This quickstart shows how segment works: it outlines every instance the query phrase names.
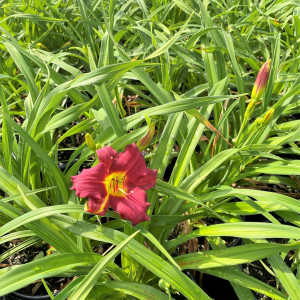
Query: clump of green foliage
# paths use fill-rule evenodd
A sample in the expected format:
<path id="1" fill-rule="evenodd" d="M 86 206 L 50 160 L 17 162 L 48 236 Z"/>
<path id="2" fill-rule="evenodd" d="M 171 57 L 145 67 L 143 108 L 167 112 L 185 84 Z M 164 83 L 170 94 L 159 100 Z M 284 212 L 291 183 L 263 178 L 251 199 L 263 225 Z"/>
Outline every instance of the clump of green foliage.
<path id="1" fill-rule="evenodd" d="M 298 299 L 300 274 L 299 265 L 299 180 L 300 171 L 299 154 L 300 120 L 298 120 L 300 80 L 299 72 L 300 8 L 296 1 L 269 0 L 189 1 L 108 1 L 31 1 L 7 0 L 0 3 L 0 191 L 0 245 L 14 239 L 23 239 L 22 243 L 0 255 L 1 261 L 18 252 L 42 241 L 55 248 L 55 253 L 19 266 L 0 268 L 0 296 L 19 289 L 36 280 L 54 276 L 77 277 L 53 299 L 118 299 L 134 297 L 140 299 L 170 299 L 179 293 L 187 299 L 212 299 L 201 286 L 188 276 L 185 270 L 212 275 L 229 281 L 239 299 L 253 299 L 253 293 L 274 299 Z M 83 211 L 83 203 L 71 189 L 70 177 L 81 171 L 83 164 L 90 166 L 95 162 L 94 149 L 109 145 L 119 151 L 145 137 L 151 128 L 152 134 L 144 153 L 149 168 L 159 170 L 156 187 L 148 192 L 150 221 L 133 226 L 111 210 L 100 219 Z M 245 114 L 256 77 L 263 63 L 271 59 L 269 79 L 264 93 L 255 103 L 250 116 Z M 274 279 L 274 286 L 242 269 L 257 260 L 262 270 Z M 93 252 L 96 246 L 106 247 L 116 245 L 115 249 L 102 256 Z M 240 245 L 229 248 L 229 237 L 239 238 Z M 86 143 L 84 137 L 88 133 L 90 143 Z M 114 260 L 117 256 L 122 258 L 117 264 Z"/>

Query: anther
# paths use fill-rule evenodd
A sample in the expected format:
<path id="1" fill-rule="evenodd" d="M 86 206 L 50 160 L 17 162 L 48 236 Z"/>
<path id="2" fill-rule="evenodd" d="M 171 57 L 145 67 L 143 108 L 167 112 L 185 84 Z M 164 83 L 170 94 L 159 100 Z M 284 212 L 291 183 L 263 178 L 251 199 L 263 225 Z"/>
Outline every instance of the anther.
<path id="1" fill-rule="evenodd" d="M 118 177 L 116 177 L 116 191 L 114 192 L 118 192 Z"/>

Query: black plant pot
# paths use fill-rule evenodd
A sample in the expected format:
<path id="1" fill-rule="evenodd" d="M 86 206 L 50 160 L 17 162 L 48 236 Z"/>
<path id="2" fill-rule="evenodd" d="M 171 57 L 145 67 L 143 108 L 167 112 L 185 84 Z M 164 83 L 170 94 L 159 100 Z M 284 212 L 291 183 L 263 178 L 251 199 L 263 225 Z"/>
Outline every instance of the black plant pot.
<path id="1" fill-rule="evenodd" d="M 18 292 L 13 292 L 7 295 L 3 296 L 3 300 L 24 300 L 22 299 L 29 300 L 51 300 L 51 297 L 48 295 L 35 295 L 37 296 L 30 295 L 26 295 L 22 293 Z"/>

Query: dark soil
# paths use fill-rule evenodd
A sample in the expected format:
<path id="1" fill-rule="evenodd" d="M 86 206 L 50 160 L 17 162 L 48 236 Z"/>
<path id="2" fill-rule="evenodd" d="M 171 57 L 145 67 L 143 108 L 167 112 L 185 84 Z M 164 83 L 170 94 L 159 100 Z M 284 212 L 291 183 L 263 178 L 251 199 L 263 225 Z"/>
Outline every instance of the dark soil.
<path id="1" fill-rule="evenodd" d="M 37 247 L 32 246 L 9 257 L 1 263 L 8 265 L 6 266 L 18 265 L 26 263 L 32 261 L 37 255 L 41 256 L 45 256 L 49 248 L 49 244 L 42 244 L 42 243 Z M 21 243 L 24 240 L 18 239 L 0 245 L 0 254 L 2 254 L 8 250 L 11 249 Z"/>
<path id="2" fill-rule="evenodd" d="M 38 246 L 31 246 L 9 257 L 0 263 L 0 268 L 16 265 L 24 264 L 34 260 L 35 259 L 43 257 L 52 252 L 49 245 L 41 242 Z M 26 295 L 35 296 L 44 295 L 48 295 L 48 294 L 41 280 L 38 280 L 16 292 Z M 57 293 L 72 279 L 66 278 L 55 278 L 46 278 L 45 281 L 50 289 L 53 293 Z M 18 240 L 14 240 L 4 244 L 0 245 L 0 255 L 22 242 L 19 238 Z"/>

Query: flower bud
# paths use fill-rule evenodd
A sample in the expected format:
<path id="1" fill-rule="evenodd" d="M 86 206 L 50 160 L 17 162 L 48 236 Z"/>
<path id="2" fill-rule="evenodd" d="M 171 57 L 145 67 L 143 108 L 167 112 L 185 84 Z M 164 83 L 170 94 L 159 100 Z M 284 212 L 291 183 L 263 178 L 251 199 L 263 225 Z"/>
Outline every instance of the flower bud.
<path id="1" fill-rule="evenodd" d="M 260 118 L 260 120 L 258 122 L 260 126 L 262 126 L 266 125 L 272 120 L 274 113 L 274 108 L 271 108 L 271 109 L 267 111 L 263 118 Z"/>
<path id="2" fill-rule="evenodd" d="M 170 289 L 171 285 L 167 282 L 162 279 L 159 281 L 159 286 L 162 290 L 166 290 L 165 291 Z"/>
<path id="3" fill-rule="evenodd" d="M 96 145 L 92 136 L 88 133 L 86 133 L 85 138 L 86 143 L 88 146 L 92 151 L 96 151 Z"/>
<path id="4" fill-rule="evenodd" d="M 148 125 L 148 130 L 145 136 L 140 139 L 136 144 L 138 148 L 142 151 L 149 145 L 154 135 L 155 131 L 155 123 L 153 122 Z"/>
<path id="5" fill-rule="evenodd" d="M 248 120 L 253 112 L 255 108 L 256 103 L 255 99 L 251 99 L 251 100 L 247 107 L 245 114 L 245 119 L 247 119 Z"/>
<path id="6" fill-rule="evenodd" d="M 261 68 L 257 76 L 251 95 L 251 100 L 256 101 L 254 102 L 258 101 L 264 92 L 266 88 L 270 73 L 271 59 L 268 60 L 268 61 L 264 63 L 264 64 Z"/>

